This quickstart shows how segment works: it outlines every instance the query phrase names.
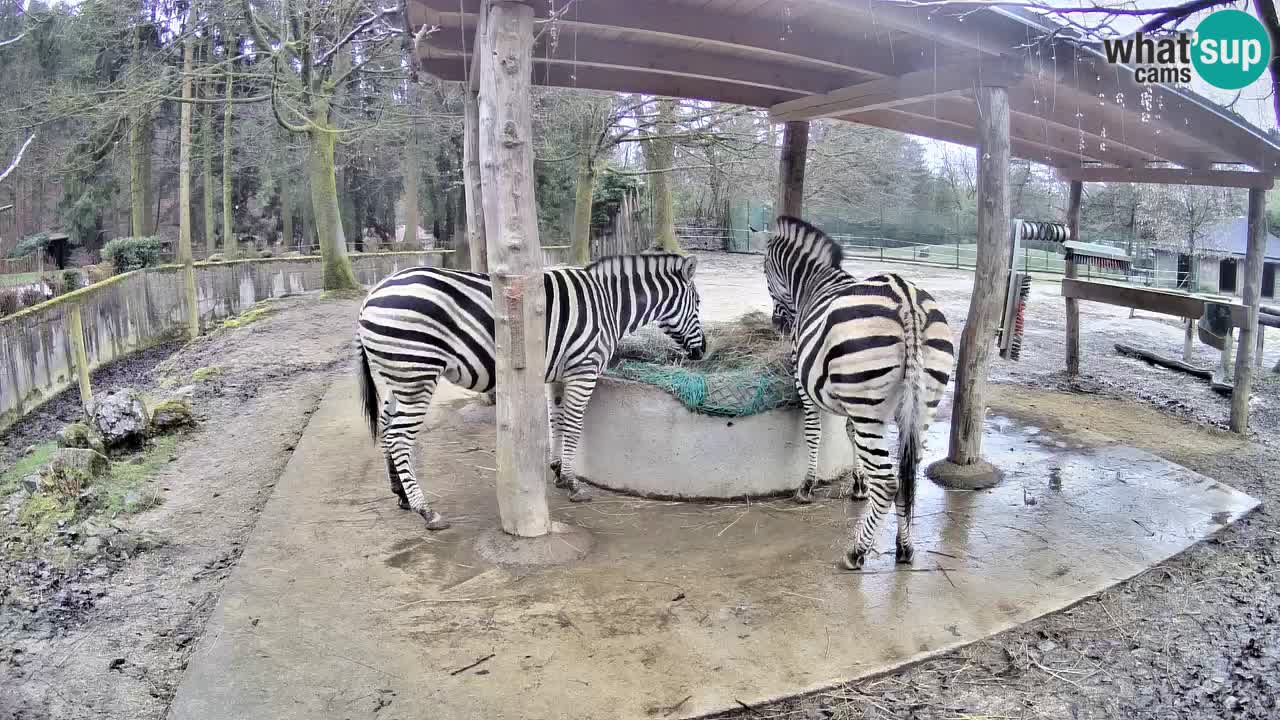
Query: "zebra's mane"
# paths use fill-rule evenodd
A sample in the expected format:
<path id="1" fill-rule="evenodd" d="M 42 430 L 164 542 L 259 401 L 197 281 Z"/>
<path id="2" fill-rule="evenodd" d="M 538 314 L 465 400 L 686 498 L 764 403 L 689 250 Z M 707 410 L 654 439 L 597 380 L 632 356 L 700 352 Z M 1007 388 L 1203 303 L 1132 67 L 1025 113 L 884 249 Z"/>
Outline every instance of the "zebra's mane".
<path id="1" fill-rule="evenodd" d="M 795 249 L 800 255 L 832 268 L 839 269 L 842 263 L 843 255 L 842 248 L 820 229 L 801 219 L 786 215 L 776 218 L 776 228 L 768 244 L 784 244 Z"/>
<path id="2" fill-rule="evenodd" d="M 678 272 L 682 266 L 681 262 L 686 256 L 679 255 L 674 253 L 656 252 L 615 255 L 602 257 L 585 266 L 586 271 L 601 270 L 619 272 L 625 268 L 627 259 L 636 259 L 636 266 L 643 264 L 656 269 Z"/>

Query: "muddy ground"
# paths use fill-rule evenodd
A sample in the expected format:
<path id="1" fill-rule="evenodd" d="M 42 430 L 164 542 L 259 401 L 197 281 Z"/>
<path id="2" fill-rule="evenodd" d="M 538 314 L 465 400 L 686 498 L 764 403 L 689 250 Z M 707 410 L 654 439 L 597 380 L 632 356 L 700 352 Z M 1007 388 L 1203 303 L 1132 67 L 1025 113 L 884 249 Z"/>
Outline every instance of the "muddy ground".
<path id="1" fill-rule="evenodd" d="M 180 439 L 171 463 L 148 481 L 162 501 L 154 509 L 116 521 L 134 531 L 158 536 L 160 547 L 124 557 L 108 552 L 67 569 L 39 560 L 3 561 L 6 586 L 21 585 L 25 601 L 0 604 L 0 665 L 4 688 L 0 695 L 0 718 L 110 718 L 148 720 L 164 717 L 187 660 L 264 504 L 312 413 L 335 374 L 349 368 L 357 300 L 325 301 L 310 296 L 271 303 L 272 312 L 242 328 L 217 331 L 186 347 L 164 346 L 117 364 L 93 377 L 96 393 L 127 384 L 158 397 L 191 383 L 198 426 Z M 79 413 L 75 391 L 52 402 L 0 437 L 7 462 L 25 446 L 46 439 Z M 0 534 L 14 529 L 0 525 Z"/>
<path id="2" fill-rule="evenodd" d="M 1280 677 L 1280 594 L 1276 590 L 1280 528 L 1270 511 L 1280 459 L 1272 441 L 1280 421 L 1280 388 L 1268 379 L 1256 392 L 1252 440 L 1246 442 L 1211 428 L 1225 426 L 1229 406 L 1203 383 L 1117 356 L 1111 346 L 1121 340 L 1173 355 L 1180 353 L 1182 329 L 1155 316 L 1092 304 L 1082 304 L 1083 377 L 1069 382 L 1062 374 L 1063 313 L 1055 282 L 1039 281 L 1028 307 L 1028 331 L 1021 363 L 994 361 L 992 407 L 1057 431 L 1099 433 L 1156 453 L 1261 498 L 1265 507 L 1208 543 L 1069 610 L 896 673 L 783 703 L 740 710 L 724 718 L 1137 718 L 1276 717 Z M 180 441 L 172 462 L 151 481 L 164 502 L 120 523 L 164 538 L 159 548 L 66 571 L 36 562 L 7 563 L 5 581 L 21 583 L 39 603 L 0 606 L 0 661 L 5 679 L 0 718 L 162 718 L 226 578 L 309 417 L 335 374 L 348 371 L 356 301 L 323 301 L 313 296 L 279 301 L 268 315 L 239 329 L 221 330 L 186 347 L 167 346 L 118 364 L 94 377 L 97 389 L 128 383 L 162 396 L 203 368 L 220 369 L 194 386 L 198 426 Z M 703 255 L 698 272 L 705 303 L 768 309 L 756 256 Z M 920 282 L 938 297 L 959 335 L 972 281 L 963 272 L 918 266 L 849 262 L 848 269 L 860 275 L 892 269 Z M 0 468 L 12 460 L 23 447 L 48 437 L 77 413 L 77 398 L 63 396 L 0 437 Z M 1217 352 L 1198 346 L 1196 362 L 1212 366 Z M 1267 366 L 1280 359 L 1280 337 L 1275 337 Z"/>

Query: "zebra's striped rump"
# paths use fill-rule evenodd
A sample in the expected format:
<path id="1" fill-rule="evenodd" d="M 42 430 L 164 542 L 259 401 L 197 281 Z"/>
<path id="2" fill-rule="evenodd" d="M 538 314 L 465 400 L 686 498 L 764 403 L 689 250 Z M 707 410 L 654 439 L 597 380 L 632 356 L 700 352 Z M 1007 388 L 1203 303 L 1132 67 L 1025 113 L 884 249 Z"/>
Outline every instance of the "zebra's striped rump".
<path id="1" fill-rule="evenodd" d="M 851 492 L 855 498 L 867 497 L 870 501 L 844 560 L 849 569 L 861 568 L 882 517 L 893 503 L 898 511 L 897 561 L 910 562 L 913 556 L 910 534 L 917 470 L 924 437 L 949 380 L 954 362 L 951 330 L 932 296 L 896 274 L 881 274 L 859 282 L 841 268 L 841 248 L 817 228 L 799 219 L 780 216 L 766 252 L 765 273 L 774 306 L 774 324 L 791 335 L 798 388 L 805 414 L 805 437 L 809 452 L 809 467 L 796 499 L 810 501 L 816 474 L 820 411 L 846 416 L 846 431 L 854 447 L 857 473 Z M 887 423 L 892 420 L 899 429 L 896 473 L 886 438 Z"/>
<path id="2" fill-rule="evenodd" d="M 385 452 L 391 484 L 403 506 L 420 512 L 431 530 L 448 525 L 427 504 L 412 468 L 412 447 L 440 378 L 481 393 L 495 389 L 496 349 L 492 288 L 488 275 L 436 268 L 411 268 L 390 276 L 370 292 L 360 312 L 358 332 L 366 416 Z M 546 307 L 546 376 L 553 466 L 574 500 L 588 500 L 573 469 L 585 410 L 600 373 L 622 337 L 653 321 L 694 358 L 702 356 L 706 345 L 699 317 L 699 297 L 693 281 L 697 258 L 666 254 L 644 254 L 604 258 L 584 268 L 558 268 L 543 272 Z"/>

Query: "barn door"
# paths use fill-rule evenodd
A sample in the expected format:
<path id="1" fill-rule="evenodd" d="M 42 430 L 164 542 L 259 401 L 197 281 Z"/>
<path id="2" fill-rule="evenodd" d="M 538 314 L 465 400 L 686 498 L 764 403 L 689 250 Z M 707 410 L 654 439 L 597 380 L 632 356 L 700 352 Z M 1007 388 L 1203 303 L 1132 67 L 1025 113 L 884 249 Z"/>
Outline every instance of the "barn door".
<path id="1" fill-rule="evenodd" d="M 1226 294 L 1233 294 L 1237 292 L 1237 261 L 1234 259 L 1224 259 L 1220 262 L 1219 285 L 1219 293 Z"/>
<path id="2" fill-rule="evenodd" d="M 1191 257 L 1187 254 L 1179 254 L 1177 265 L 1177 287 L 1186 289 L 1190 289 L 1191 263 Z"/>
<path id="3" fill-rule="evenodd" d="M 1276 264 L 1272 263 L 1265 263 L 1262 282 L 1261 296 L 1272 298 L 1275 296 L 1275 278 Z"/>

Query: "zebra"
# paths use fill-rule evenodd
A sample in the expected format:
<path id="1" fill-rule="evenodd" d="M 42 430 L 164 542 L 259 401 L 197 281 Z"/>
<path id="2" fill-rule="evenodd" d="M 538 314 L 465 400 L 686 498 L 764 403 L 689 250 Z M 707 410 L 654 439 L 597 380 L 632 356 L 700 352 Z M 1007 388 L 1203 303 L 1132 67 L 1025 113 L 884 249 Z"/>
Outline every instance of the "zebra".
<path id="1" fill-rule="evenodd" d="M 455 384 L 485 394 L 495 387 L 495 330 L 491 280 L 487 274 L 416 266 L 386 278 L 367 295 L 359 315 L 358 328 L 364 411 L 375 441 L 381 443 L 391 484 L 402 509 L 412 509 L 424 518 L 429 530 L 447 529 L 449 522 L 429 507 L 412 468 L 412 448 L 441 376 Z M 583 268 L 552 268 L 542 273 L 546 302 L 546 373 L 551 451 L 550 466 L 557 476 L 556 486 L 568 488 L 570 501 L 589 501 L 574 469 L 585 411 L 600 374 L 622 337 L 653 321 L 693 359 L 700 359 L 707 348 L 699 316 L 700 298 L 693 280 L 697 263 L 695 256 L 648 253 L 602 258 Z M 380 401 L 375 373 L 386 390 L 386 398 Z"/>
<path id="2" fill-rule="evenodd" d="M 803 409 L 808 468 L 794 499 L 810 503 L 815 483 L 820 431 L 819 411 L 846 416 L 846 432 L 855 449 L 855 476 L 849 492 L 854 499 L 870 499 L 843 562 L 849 570 L 861 570 L 883 515 L 895 501 L 897 510 L 896 562 L 910 564 L 914 556 L 910 531 L 914 506 L 916 474 L 924 435 L 948 383 L 953 363 L 952 333 L 931 295 L 895 274 L 882 274 L 859 281 L 841 269 L 842 248 L 816 227 L 794 217 L 781 216 L 768 243 L 764 268 L 772 303 L 774 327 L 791 338 L 796 383 Z M 897 474 L 887 448 L 886 424 L 892 418 L 898 426 Z"/>

